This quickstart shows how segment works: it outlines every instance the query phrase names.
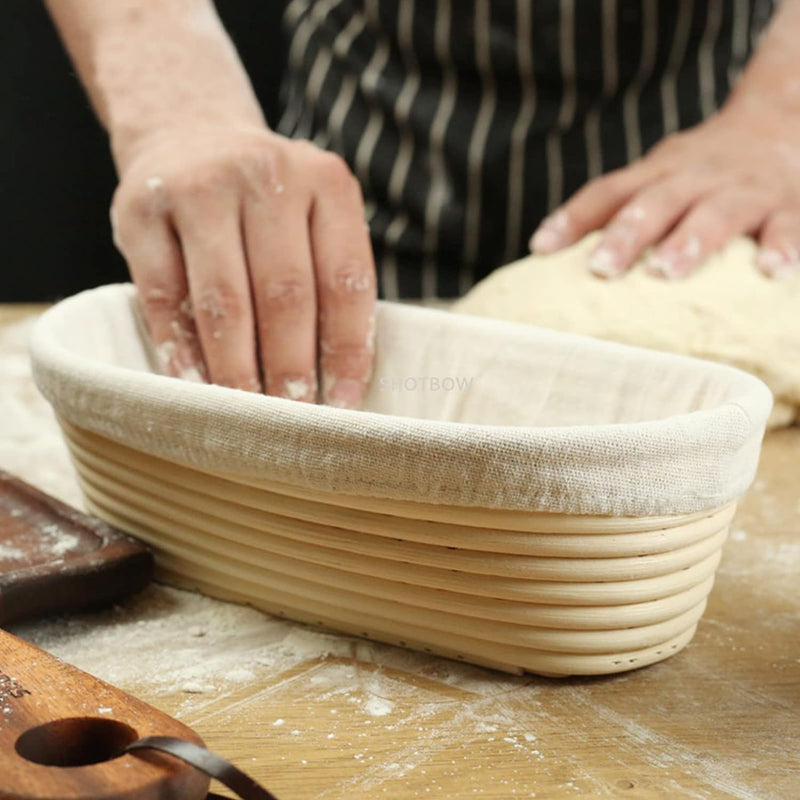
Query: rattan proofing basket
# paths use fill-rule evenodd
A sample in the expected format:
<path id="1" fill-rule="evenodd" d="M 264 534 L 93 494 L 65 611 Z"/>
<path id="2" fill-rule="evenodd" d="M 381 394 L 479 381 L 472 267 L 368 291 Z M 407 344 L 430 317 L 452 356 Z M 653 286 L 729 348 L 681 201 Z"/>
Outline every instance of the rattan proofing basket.
<path id="1" fill-rule="evenodd" d="M 376 371 L 362 411 L 347 411 L 197 384 L 157 375 L 132 286 L 110 286 L 68 299 L 46 313 L 35 328 L 31 348 L 37 382 L 58 415 L 90 510 L 154 546 L 164 580 L 313 625 L 510 671 L 558 675 L 615 673 L 661 661 L 688 644 L 703 613 L 737 499 L 753 479 L 772 396 L 757 379 L 728 367 L 538 329 L 391 304 L 379 305 Z M 441 389 L 445 375 L 463 379 L 459 390 Z M 428 377 L 427 396 L 419 381 Z"/>

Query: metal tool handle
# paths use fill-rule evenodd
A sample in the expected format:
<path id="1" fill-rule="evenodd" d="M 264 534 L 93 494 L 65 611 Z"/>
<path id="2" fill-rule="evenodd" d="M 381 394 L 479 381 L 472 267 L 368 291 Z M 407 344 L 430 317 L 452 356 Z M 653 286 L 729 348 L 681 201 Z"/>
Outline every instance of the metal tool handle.
<path id="1" fill-rule="evenodd" d="M 243 772 L 225 760 L 205 748 L 193 743 L 175 737 L 149 736 L 127 745 L 123 752 L 130 753 L 140 750 L 155 750 L 169 754 L 187 763 L 215 779 L 234 792 L 243 800 L 277 800 L 276 797 Z M 208 794 L 206 800 L 225 800 L 218 795 Z"/>

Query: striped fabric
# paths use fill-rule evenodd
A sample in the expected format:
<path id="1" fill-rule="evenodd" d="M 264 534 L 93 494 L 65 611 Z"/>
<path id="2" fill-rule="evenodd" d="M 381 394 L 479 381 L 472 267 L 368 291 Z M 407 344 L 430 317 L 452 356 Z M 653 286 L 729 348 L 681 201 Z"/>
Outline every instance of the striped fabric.
<path id="1" fill-rule="evenodd" d="M 291 42 L 285 89 L 285 111 L 278 130 L 289 136 L 308 139 L 345 157 L 362 184 L 383 297 L 456 297 L 496 267 L 525 253 L 529 236 L 540 220 L 591 178 L 635 160 L 662 137 L 700 122 L 719 108 L 771 13 L 776 0 L 292 0 L 285 15 Z"/>

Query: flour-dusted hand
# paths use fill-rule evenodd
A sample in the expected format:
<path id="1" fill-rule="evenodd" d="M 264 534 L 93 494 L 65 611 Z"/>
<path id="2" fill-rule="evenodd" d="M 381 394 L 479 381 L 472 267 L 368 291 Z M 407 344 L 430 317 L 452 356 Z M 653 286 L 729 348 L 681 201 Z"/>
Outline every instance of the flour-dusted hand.
<path id="1" fill-rule="evenodd" d="M 375 274 L 359 185 L 341 159 L 306 142 L 294 142 L 261 127 L 216 125 L 161 130 L 141 144 L 124 168 L 111 210 L 116 243 L 128 261 L 154 341 L 171 373 L 186 377 L 206 375 L 215 383 L 309 402 L 317 399 L 317 364 L 319 359 L 325 401 L 355 407 L 369 378 L 373 344 L 371 336 L 375 302 Z"/>
<path id="2" fill-rule="evenodd" d="M 210 0 L 128 0 L 123 4 L 100 0 L 49 0 L 48 4 L 108 133 L 120 180 L 111 211 L 115 241 L 128 262 L 157 351 L 170 374 L 294 399 L 354 407 L 359 403 L 371 374 L 376 278 L 360 188 L 343 160 L 306 142 L 293 142 L 269 130 L 232 44 L 226 36 Z"/>
<path id="3" fill-rule="evenodd" d="M 777 278 L 796 269 L 800 255 L 800 146 L 789 139 L 787 126 L 774 119 L 752 118 L 725 112 L 700 126 L 664 140 L 639 162 L 590 182 L 538 231 L 533 243 L 535 252 L 550 252 L 573 242 L 592 230 L 605 227 L 604 235 L 590 258 L 590 269 L 599 276 L 609 278 L 625 273 L 649 247 L 648 268 L 653 274 L 667 278 L 683 277 L 738 234 L 752 234 L 760 240 L 761 248 L 758 264 L 764 273 Z M 554 224 L 561 227 L 551 235 L 547 234 Z"/>
<path id="4" fill-rule="evenodd" d="M 697 127 L 666 138 L 639 161 L 590 182 L 554 214 L 546 219 L 532 238 L 531 246 L 535 253 L 550 253 L 576 242 L 593 229 L 606 229 L 590 260 L 590 269 L 600 277 L 612 278 L 623 274 L 646 252 L 649 271 L 658 277 L 677 278 L 690 274 L 708 256 L 739 234 L 751 234 L 761 245 L 757 265 L 766 276 L 779 277 L 790 274 L 800 267 L 800 85 L 797 80 L 800 58 L 796 43 L 800 30 L 800 1 L 788 0 L 781 7 L 756 56 L 720 113 Z"/>

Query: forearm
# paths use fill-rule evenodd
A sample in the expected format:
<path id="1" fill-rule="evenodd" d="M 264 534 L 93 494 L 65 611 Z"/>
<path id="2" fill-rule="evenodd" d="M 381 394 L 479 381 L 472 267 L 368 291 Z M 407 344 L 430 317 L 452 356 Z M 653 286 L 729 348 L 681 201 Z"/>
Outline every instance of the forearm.
<path id="1" fill-rule="evenodd" d="M 782 0 L 768 28 L 763 35 L 758 47 L 733 90 L 724 110 L 763 116 L 768 120 L 773 117 L 773 112 L 779 115 L 796 114 L 800 124 L 800 38 L 800 0 Z"/>
<path id="2" fill-rule="evenodd" d="M 133 156 L 139 142 L 159 131 L 175 125 L 176 120 L 218 124 L 234 120 L 239 124 L 264 125 L 264 119 L 243 67 L 209 0 L 47 0 L 48 8 L 62 36 L 99 117 L 108 131 L 117 164 L 121 166 Z"/>

